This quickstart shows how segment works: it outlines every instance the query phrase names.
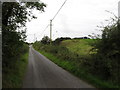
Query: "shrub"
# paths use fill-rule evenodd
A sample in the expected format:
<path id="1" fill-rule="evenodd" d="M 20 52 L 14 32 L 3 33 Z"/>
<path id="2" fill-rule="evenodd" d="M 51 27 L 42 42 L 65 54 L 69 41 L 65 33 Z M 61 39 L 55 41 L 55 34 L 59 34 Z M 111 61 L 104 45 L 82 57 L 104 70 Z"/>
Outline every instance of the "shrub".
<path id="1" fill-rule="evenodd" d="M 92 63 L 93 63 L 92 73 L 93 73 L 99 76 L 104 79 L 111 81 L 113 83 L 117 84 L 119 83 L 120 85 L 120 64 L 119 60 L 120 56 L 120 26 L 119 19 L 115 21 L 115 19 L 113 19 L 112 24 L 109 25 L 105 27 L 103 27 L 102 34 L 102 38 L 97 41 L 99 42 L 94 43 L 94 47 L 97 53 L 94 55 Z"/>

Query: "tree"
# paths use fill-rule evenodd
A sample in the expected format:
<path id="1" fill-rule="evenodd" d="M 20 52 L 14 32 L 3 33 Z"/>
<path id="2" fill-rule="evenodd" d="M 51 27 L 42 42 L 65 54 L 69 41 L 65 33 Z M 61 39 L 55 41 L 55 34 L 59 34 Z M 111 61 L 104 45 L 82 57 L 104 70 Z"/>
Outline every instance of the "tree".
<path id="1" fill-rule="evenodd" d="M 120 60 L 119 62 L 120 56 L 120 26 L 119 19 L 117 18 L 112 18 L 112 20 L 110 24 L 104 27 L 103 26 L 102 34 L 102 38 L 97 41 L 98 42 L 94 44 L 95 50 L 97 50 L 94 58 L 93 65 L 92 65 L 94 68 L 94 70 L 92 70 L 94 73 L 95 74 L 103 76 L 101 77 L 108 80 L 110 80 L 114 83 L 118 85 L 120 82 L 119 83 L 120 77 Z"/>
<path id="2" fill-rule="evenodd" d="M 10 63 L 9 59 L 11 58 L 19 55 L 21 49 L 26 37 L 25 32 L 26 32 L 25 30 L 21 30 L 21 27 L 25 27 L 25 24 L 26 22 L 36 18 L 32 13 L 33 8 L 34 9 L 38 10 L 42 12 L 44 12 L 44 7 L 45 7 L 47 6 L 43 3 L 39 2 L 18 2 L 20 3 L 16 2 L 3 2 L 2 7 L 2 42 L 3 40 L 2 45 L 2 49 L 3 53 L 2 51 L 3 56 L 2 54 L 3 60 L 3 67 L 5 66 L 9 66 L 9 61 Z"/>
<path id="3" fill-rule="evenodd" d="M 47 36 L 44 36 L 41 41 L 41 43 L 46 44 L 50 44 L 51 39 Z"/>

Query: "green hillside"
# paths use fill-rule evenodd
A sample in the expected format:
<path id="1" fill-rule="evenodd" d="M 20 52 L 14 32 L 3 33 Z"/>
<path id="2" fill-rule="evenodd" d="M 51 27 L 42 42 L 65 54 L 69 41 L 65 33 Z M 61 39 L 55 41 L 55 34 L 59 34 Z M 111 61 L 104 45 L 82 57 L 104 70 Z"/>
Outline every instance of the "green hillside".
<path id="1" fill-rule="evenodd" d="M 91 44 L 96 40 L 90 39 L 73 39 L 71 40 L 65 40 L 61 42 L 61 45 L 67 47 L 70 51 L 78 54 L 82 56 L 88 56 L 91 52 L 90 51 L 92 48 Z"/>

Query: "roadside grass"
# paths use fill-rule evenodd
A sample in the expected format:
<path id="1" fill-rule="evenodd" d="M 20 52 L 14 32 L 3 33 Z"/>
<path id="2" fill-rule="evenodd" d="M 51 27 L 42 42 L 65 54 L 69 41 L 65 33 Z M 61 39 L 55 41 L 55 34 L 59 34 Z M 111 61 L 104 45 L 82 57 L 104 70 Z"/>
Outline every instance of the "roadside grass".
<path id="1" fill-rule="evenodd" d="M 92 55 L 89 55 L 93 52 L 93 53 L 97 53 L 95 52 L 89 50 L 93 48 L 92 45 L 92 44 L 97 41 L 96 40 L 92 39 L 73 39 L 71 40 L 65 40 L 60 43 L 60 45 L 43 45 L 42 43 L 38 42 L 34 43 L 33 46 L 34 48 L 45 56 L 58 65 L 71 73 L 83 80 L 89 83 L 97 88 L 120 88 L 119 86 L 109 80 L 103 79 L 100 75 L 103 74 L 105 73 L 103 72 L 100 73 L 102 74 L 98 75 L 99 74 L 93 74 L 98 71 L 100 70 L 97 70 L 94 66 L 94 60 L 96 59 L 93 59 Z"/>
<path id="2" fill-rule="evenodd" d="M 16 62 L 17 63 L 13 63 L 11 67 L 7 68 L 9 67 L 4 67 L 3 70 L 4 68 L 4 73 L 2 73 L 2 77 L 3 79 L 2 83 L 4 84 L 2 84 L 3 86 L 1 87 L 6 88 L 21 88 L 22 86 L 23 79 L 25 71 L 26 71 L 26 67 L 28 62 L 28 53 L 29 52 L 25 53 L 21 56 L 20 56 L 19 60 L 17 57 Z"/>
<path id="3" fill-rule="evenodd" d="M 100 79 L 98 77 L 94 76 L 91 74 L 87 72 L 86 73 L 86 69 L 79 66 L 73 61 L 74 62 L 70 62 L 68 61 L 62 60 L 54 55 L 50 53 L 42 51 L 39 51 L 39 52 L 55 63 L 59 66 L 68 71 L 74 75 L 85 81 L 90 84 L 94 86 L 95 87 L 100 89 L 101 87 L 101 89 L 104 88 L 120 88 L 117 86 L 115 86 L 110 83 Z"/>

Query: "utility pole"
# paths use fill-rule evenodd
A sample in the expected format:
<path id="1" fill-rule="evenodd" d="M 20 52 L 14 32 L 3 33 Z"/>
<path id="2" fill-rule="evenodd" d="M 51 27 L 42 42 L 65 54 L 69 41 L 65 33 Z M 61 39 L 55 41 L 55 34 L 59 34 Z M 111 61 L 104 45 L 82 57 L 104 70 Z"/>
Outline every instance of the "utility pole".
<path id="1" fill-rule="evenodd" d="M 120 0 L 118 3 L 118 21 L 119 19 L 118 23 L 120 24 Z"/>
<path id="2" fill-rule="evenodd" d="M 51 45 L 52 39 L 52 22 L 58 14 L 62 8 L 65 4 L 67 0 L 64 1 L 64 2 L 55 15 L 50 21 L 50 41 L 51 39 L 50 43 Z"/>
<path id="3" fill-rule="evenodd" d="M 120 19 L 120 0 L 118 3 L 118 16 Z"/>
<path id="4" fill-rule="evenodd" d="M 52 41 L 52 20 L 50 20 L 50 45 Z"/>
<path id="5" fill-rule="evenodd" d="M 34 35 L 34 43 L 35 41 L 35 33 Z"/>
<path id="6" fill-rule="evenodd" d="M 37 38 L 36 36 L 36 40 L 37 42 Z"/>

